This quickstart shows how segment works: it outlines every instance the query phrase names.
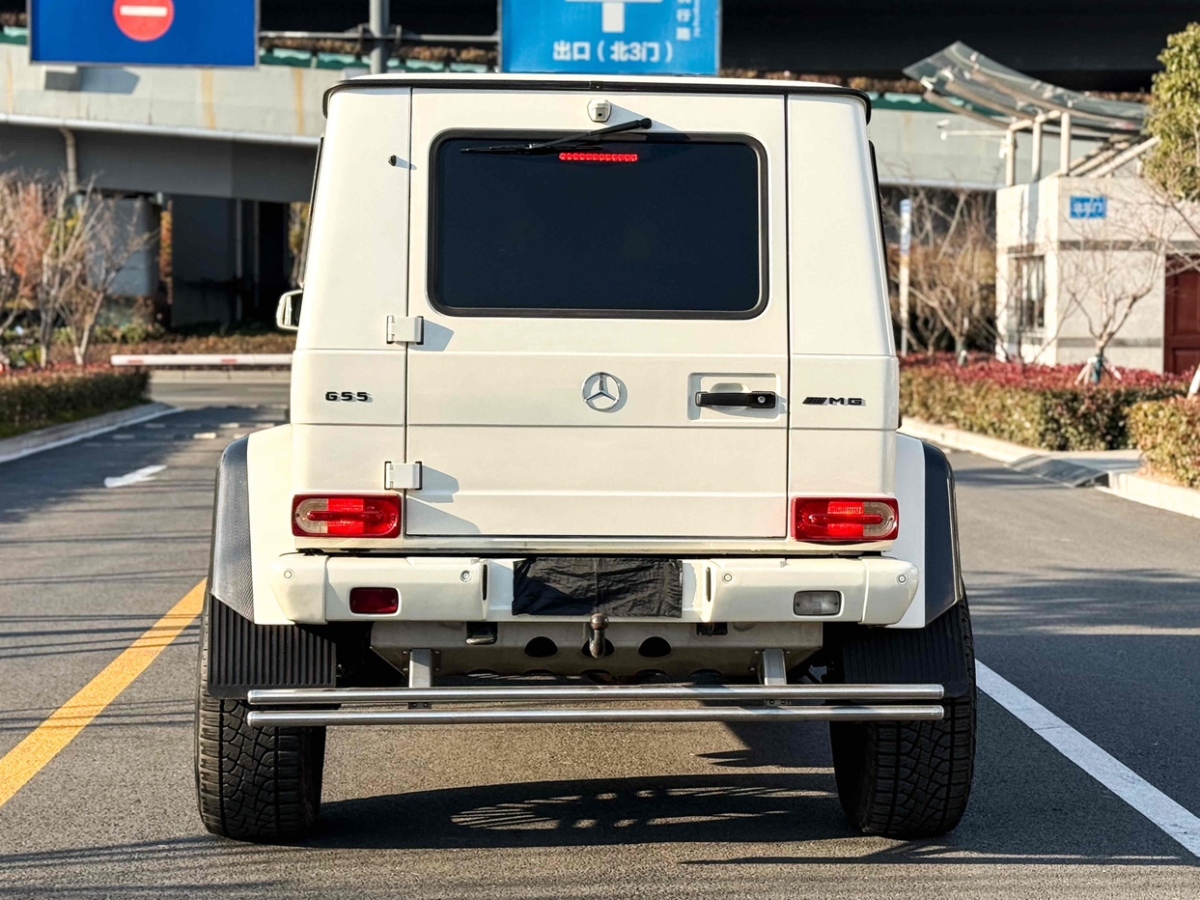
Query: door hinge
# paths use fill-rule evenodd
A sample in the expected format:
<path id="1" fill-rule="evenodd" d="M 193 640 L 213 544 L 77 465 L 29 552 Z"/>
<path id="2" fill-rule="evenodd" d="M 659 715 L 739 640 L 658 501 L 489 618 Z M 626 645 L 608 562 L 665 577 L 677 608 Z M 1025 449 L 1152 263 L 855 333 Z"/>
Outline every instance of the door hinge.
<path id="1" fill-rule="evenodd" d="M 387 461 L 384 467 L 384 490 L 417 490 L 421 489 L 422 473 L 422 464 L 418 462 L 406 464 L 397 464 Z"/>
<path id="2" fill-rule="evenodd" d="M 419 316 L 405 317 L 398 317 L 389 314 L 386 318 L 386 343 L 391 344 L 411 343 L 420 344 L 423 340 L 423 317 Z"/>

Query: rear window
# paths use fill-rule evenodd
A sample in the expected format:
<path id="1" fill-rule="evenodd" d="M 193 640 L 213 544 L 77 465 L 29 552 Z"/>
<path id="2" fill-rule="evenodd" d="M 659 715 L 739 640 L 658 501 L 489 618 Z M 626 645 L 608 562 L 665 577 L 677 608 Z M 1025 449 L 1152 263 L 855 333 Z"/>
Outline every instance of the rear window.
<path id="1" fill-rule="evenodd" d="M 530 155 L 462 152 L 468 148 L 528 143 L 530 139 L 471 138 L 443 139 L 435 151 L 430 294 L 434 305 L 447 313 L 465 315 L 527 315 L 745 317 L 755 314 L 764 295 L 760 163 L 758 151 L 744 142 L 653 139 L 612 141 Z"/>

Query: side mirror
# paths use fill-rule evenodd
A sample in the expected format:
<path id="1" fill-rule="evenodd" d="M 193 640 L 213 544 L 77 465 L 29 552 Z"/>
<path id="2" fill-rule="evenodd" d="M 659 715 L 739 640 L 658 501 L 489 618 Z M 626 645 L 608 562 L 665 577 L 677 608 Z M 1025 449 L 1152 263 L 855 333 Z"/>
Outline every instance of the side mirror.
<path id="1" fill-rule="evenodd" d="M 299 326 L 303 293 L 303 289 L 297 289 L 285 293 L 281 296 L 277 307 L 276 322 L 278 328 L 285 331 L 297 331 Z"/>

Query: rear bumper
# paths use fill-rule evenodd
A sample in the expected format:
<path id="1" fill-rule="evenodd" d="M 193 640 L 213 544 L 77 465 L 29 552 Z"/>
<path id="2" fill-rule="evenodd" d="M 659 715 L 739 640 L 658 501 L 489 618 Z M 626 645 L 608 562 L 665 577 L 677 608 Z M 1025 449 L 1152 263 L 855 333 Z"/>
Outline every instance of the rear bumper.
<path id="1" fill-rule="evenodd" d="M 512 584 L 514 559 L 310 555 L 291 553 L 278 556 L 271 565 L 270 584 L 280 608 L 291 622 L 317 624 L 340 621 L 459 622 L 531 623 L 578 622 L 579 617 L 513 615 Z M 856 558 L 747 558 L 689 559 L 683 561 L 683 611 L 679 623 L 768 623 L 833 622 L 890 625 L 901 620 L 917 593 L 920 571 L 907 561 L 883 557 Z M 401 595 L 398 612 L 387 615 L 358 615 L 350 612 L 349 597 L 353 587 L 395 587 Z M 796 591 L 837 590 L 842 597 L 840 612 L 827 616 L 797 616 L 793 610 Z"/>

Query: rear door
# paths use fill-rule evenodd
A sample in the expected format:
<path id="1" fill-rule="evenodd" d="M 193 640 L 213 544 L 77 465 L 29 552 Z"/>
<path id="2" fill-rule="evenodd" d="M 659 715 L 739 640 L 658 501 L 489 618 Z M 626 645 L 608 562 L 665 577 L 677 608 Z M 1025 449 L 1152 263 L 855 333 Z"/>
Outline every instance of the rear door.
<path id="1" fill-rule="evenodd" d="M 1200 271 L 1189 268 L 1169 274 L 1166 284 L 1164 363 L 1165 372 L 1181 374 L 1191 373 L 1200 362 Z M 1168 268 L 1182 267 L 1189 264 L 1177 260 L 1168 263 Z"/>
<path id="2" fill-rule="evenodd" d="M 778 538 L 786 536 L 788 333 L 786 246 L 785 110 L 783 97 L 661 94 L 597 96 L 581 92 L 431 91 L 413 91 L 411 213 L 411 247 L 408 315 L 424 317 L 424 341 L 408 350 L 407 459 L 422 463 L 422 487 L 407 494 L 405 529 L 412 536 Z M 476 152 L 491 147 L 520 145 L 602 127 L 588 117 L 589 100 L 610 99 L 613 124 L 648 116 L 652 129 L 609 136 L 599 143 L 534 154 Z"/>

